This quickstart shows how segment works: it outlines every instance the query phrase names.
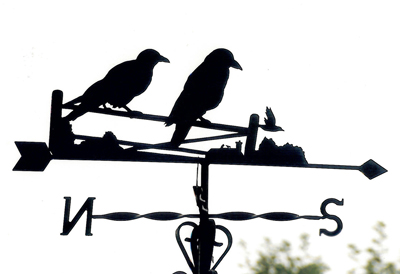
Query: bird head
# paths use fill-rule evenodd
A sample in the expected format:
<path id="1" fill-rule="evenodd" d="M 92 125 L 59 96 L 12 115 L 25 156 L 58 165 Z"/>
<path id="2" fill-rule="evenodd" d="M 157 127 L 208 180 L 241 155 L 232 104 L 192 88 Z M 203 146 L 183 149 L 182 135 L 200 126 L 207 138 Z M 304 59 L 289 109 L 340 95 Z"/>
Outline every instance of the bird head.
<path id="1" fill-rule="evenodd" d="M 139 54 L 137 58 L 138 61 L 143 62 L 150 64 L 154 66 L 159 62 L 163 62 L 170 63 L 170 61 L 165 57 L 161 55 L 160 54 L 160 53 L 155 50 L 151 49 L 146 49 Z"/>
<path id="2" fill-rule="evenodd" d="M 206 62 L 212 62 L 216 64 L 219 64 L 228 68 L 231 67 L 236 69 L 243 70 L 239 63 L 235 60 L 233 54 L 228 50 L 223 48 L 219 48 L 211 52 L 205 59 Z"/>

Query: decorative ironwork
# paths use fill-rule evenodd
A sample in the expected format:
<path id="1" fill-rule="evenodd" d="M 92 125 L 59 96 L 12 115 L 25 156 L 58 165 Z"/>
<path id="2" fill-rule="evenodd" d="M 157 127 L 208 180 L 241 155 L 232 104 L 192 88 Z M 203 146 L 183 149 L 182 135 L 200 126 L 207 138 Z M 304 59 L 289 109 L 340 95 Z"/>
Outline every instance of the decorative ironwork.
<path id="1" fill-rule="evenodd" d="M 272 212 L 261 214 L 257 214 L 246 212 L 229 212 L 217 214 L 208 214 L 207 199 L 201 198 L 206 196 L 202 187 L 196 186 L 194 188 L 198 207 L 200 214 L 184 214 L 173 212 L 155 212 L 141 215 L 141 214 L 129 212 L 116 212 L 98 215 L 93 215 L 93 202 L 95 198 L 88 198 L 71 222 L 69 221 L 71 198 L 65 197 L 66 201 L 65 208 L 63 235 L 68 235 L 85 211 L 87 211 L 86 235 L 91 236 L 92 219 L 104 219 L 114 221 L 130 221 L 144 218 L 159 221 L 168 221 L 186 218 L 197 218 L 201 220 L 199 225 L 193 222 L 184 222 L 176 229 L 176 238 L 179 246 L 189 266 L 193 273 L 203 273 L 216 272 L 215 270 L 232 246 L 232 236 L 228 229 L 220 225 L 216 225 L 214 219 L 221 219 L 233 221 L 244 221 L 259 218 L 274 221 L 291 221 L 300 219 L 313 220 L 331 219 L 336 222 L 337 228 L 331 232 L 326 229 L 320 229 L 319 235 L 334 236 L 339 234 L 343 228 L 343 224 L 340 218 L 334 215 L 330 215 L 326 210 L 327 205 L 331 203 L 341 206 L 344 204 L 343 198 L 341 201 L 333 198 L 327 199 L 321 204 L 321 212 L 322 216 L 304 215 L 300 215 L 286 212 Z M 216 230 L 221 230 L 226 236 L 228 240 L 228 244 L 224 252 L 212 268 L 211 261 L 214 246 L 220 247 L 222 244 L 215 241 L 215 234 Z M 180 235 L 180 231 L 183 226 L 189 226 L 193 227 L 191 238 L 187 238 L 184 240 L 191 243 L 192 261 L 182 243 Z M 208 181 L 203 179 L 202 184 L 204 187 Z"/>
<path id="2" fill-rule="evenodd" d="M 156 50 L 148 49 L 139 54 L 137 59 L 121 63 L 110 70 L 105 77 L 89 87 L 84 94 L 64 104 L 62 90 L 53 90 L 51 108 L 49 144 L 42 142 L 15 142 L 21 156 L 13 170 L 18 171 L 44 171 L 51 160 L 86 160 L 179 163 L 195 163 L 201 166 L 201 184 L 193 187 L 199 214 L 184 214 L 173 212 L 155 212 L 142 215 L 130 212 L 117 212 L 100 215 L 93 215 L 93 197 L 89 197 L 72 220 L 70 220 L 70 211 L 71 197 L 65 197 L 65 209 L 62 235 L 68 235 L 85 212 L 87 212 L 85 235 L 91 236 L 92 219 L 103 219 L 115 221 L 129 221 L 143 218 L 160 221 L 167 221 L 185 218 L 199 218 L 199 224 L 190 221 L 182 223 L 175 232 L 178 244 L 193 274 L 215 274 L 218 266 L 231 248 L 232 236 L 228 229 L 215 223 L 215 219 L 242 221 L 259 218 L 272 221 L 315 220 L 327 219 L 335 221 L 337 225 L 336 230 L 319 229 L 319 235 L 337 236 L 344 227 L 340 218 L 327 212 L 326 207 L 330 202 L 342 207 L 344 201 L 331 198 L 324 201 L 321 205 L 321 216 L 306 215 L 284 212 L 272 212 L 260 214 L 245 212 L 229 212 L 210 215 L 208 205 L 209 164 L 268 166 L 354 170 L 360 171 L 370 180 L 388 171 L 371 159 L 359 166 L 315 164 L 308 163 L 302 148 L 291 144 L 277 146 L 273 140 L 265 137 L 256 151 L 256 144 L 258 129 L 270 132 L 284 131 L 281 127 L 276 125 L 276 118 L 270 107 L 266 107 L 264 124 L 260 124 L 258 114 L 251 114 L 248 127 L 212 123 L 202 117 L 206 112 L 218 106 L 223 97 L 225 86 L 229 77 L 229 68 L 242 69 L 229 50 L 217 49 L 210 53 L 192 74 L 188 78 L 181 93 L 168 116 L 153 115 L 131 110 L 127 105 L 134 97 L 143 93 L 151 83 L 154 66 L 160 62 L 170 63 L 168 59 L 162 56 Z M 167 126 L 175 124 L 175 131 L 169 142 L 151 144 L 120 140 L 111 132 L 106 132 L 103 137 L 86 136 L 73 133 L 71 122 L 88 112 L 159 122 L 163 122 Z M 208 151 L 179 147 L 184 144 L 235 138 L 246 137 L 243 153 L 241 140 L 237 141 L 235 149 L 224 144 L 219 148 L 212 148 Z M 214 247 L 223 245 L 215 241 L 216 230 L 222 231 L 228 239 L 227 247 L 215 264 L 211 266 Z M 192 139 L 185 138 L 192 127 L 197 127 L 229 132 L 225 134 Z M 184 240 L 190 242 L 192 260 L 184 247 L 180 235 L 180 229 L 185 226 L 193 227 L 191 237 Z M 163 154 L 165 150 L 172 152 L 185 152 L 196 156 L 185 156 L 174 154 Z M 121 111 L 107 108 L 106 104 L 127 110 Z M 62 109 L 72 111 L 62 118 Z M 149 149 L 161 150 L 161 153 L 149 152 Z M 75 144 L 75 140 L 83 140 L 79 145 Z"/>
<path id="3" fill-rule="evenodd" d="M 199 226 L 192 222 L 184 222 L 177 228 L 176 233 L 176 239 L 179 246 L 185 258 L 185 259 L 193 273 L 198 273 L 198 269 L 196 266 L 196 260 L 194 259 L 195 263 L 193 263 L 188 254 L 181 240 L 180 233 L 180 229 L 184 226 L 189 226 L 193 227 L 192 238 L 186 238 L 185 241 L 190 242 L 191 246 L 192 254 L 195 249 L 194 256 L 198 255 L 198 249 L 199 237 L 195 234 L 198 234 Z M 223 253 L 217 261 L 209 271 L 214 272 L 217 267 L 230 250 L 233 242 L 232 236 L 229 230 L 223 226 L 219 225 L 215 225 L 215 229 L 221 230 L 227 237 L 228 243 L 226 248 Z M 210 241 L 214 241 L 213 245 L 218 247 L 222 246 L 222 243 L 216 243 L 212 237 L 215 234 L 211 233 L 205 235 L 211 237 Z"/>
<path id="4" fill-rule="evenodd" d="M 265 126 L 259 124 L 259 118 L 257 114 L 251 115 L 248 128 L 236 126 L 212 123 L 194 122 L 192 126 L 223 131 L 234 132 L 229 134 L 185 140 L 181 143 L 190 143 L 239 137 L 243 136 L 247 137 L 244 155 L 241 151 L 241 143 L 237 142 L 236 148 L 226 148 L 212 149 L 207 152 L 188 148 L 174 147 L 168 142 L 156 144 L 150 144 L 118 140 L 111 132 L 107 132 L 102 138 L 73 134 L 69 123 L 61 118 L 61 108 L 70 109 L 78 108 L 70 104 L 62 105 L 63 93 L 57 89 L 53 94 L 50 127 L 49 147 L 43 142 L 15 142 L 21 156 L 13 171 L 44 171 L 50 161 L 58 159 L 67 160 L 93 160 L 159 162 L 190 163 L 201 163 L 206 161 L 212 164 L 241 165 L 274 166 L 352 170 L 358 170 L 370 179 L 374 178 L 388 171 L 371 159 L 360 166 L 315 164 L 308 163 L 301 148 L 287 144 L 282 147 L 276 146 L 272 139 L 264 139 L 259 150 L 255 150 L 255 142 L 259 126 L 265 130 Z M 96 108 L 89 112 L 162 122 L 166 122 L 169 117 L 139 113 L 131 113 L 108 109 Z M 203 156 L 202 158 L 196 157 L 166 154 L 145 152 L 149 149 L 166 150 L 189 153 Z M 79 145 L 74 144 L 74 139 L 86 141 Z M 122 149 L 119 145 L 132 146 L 127 149 Z"/>
<path id="5" fill-rule="evenodd" d="M 333 234 L 325 229 L 320 229 L 320 235 L 324 234 L 328 236 L 334 236 L 340 233 L 343 227 L 342 222 L 337 216 L 331 215 L 326 212 L 326 207 L 330 202 L 341 206 L 344 204 L 344 200 L 340 201 L 336 199 L 331 198 L 324 201 L 321 206 L 321 210 L 322 216 L 301 215 L 285 212 L 272 212 L 260 214 L 256 214 L 247 212 L 229 212 L 217 214 L 208 214 L 209 218 L 229 220 L 232 221 L 244 221 L 259 218 L 274 221 L 291 221 L 301 219 L 313 220 L 330 219 L 334 220 L 339 228 L 335 230 Z M 200 218 L 200 214 L 184 214 L 173 212 L 155 212 L 141 215 L 137 213 L 125 212 L 116 212 L 112 213 L 92 216 L 93 219 L 103 219 L 115 221 L 129 221 L 143 218 L 160 221 L 168 221 L 186 218 Z"/>

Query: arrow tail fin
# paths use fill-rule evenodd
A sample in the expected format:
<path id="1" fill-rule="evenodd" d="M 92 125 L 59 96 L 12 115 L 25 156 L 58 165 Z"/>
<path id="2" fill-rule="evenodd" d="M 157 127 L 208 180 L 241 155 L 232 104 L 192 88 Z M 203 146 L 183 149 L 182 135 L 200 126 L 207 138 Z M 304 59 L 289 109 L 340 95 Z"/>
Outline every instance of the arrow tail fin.
<path id="1" fill-rule="evenodd" d="M 52 156 L 46 144 L 42 142 L 15 142 L 16 145 L 21 155 L 21 157 L 13 169 L 15 171 L 44 171 L 48 164 L 52 160 Z"/>

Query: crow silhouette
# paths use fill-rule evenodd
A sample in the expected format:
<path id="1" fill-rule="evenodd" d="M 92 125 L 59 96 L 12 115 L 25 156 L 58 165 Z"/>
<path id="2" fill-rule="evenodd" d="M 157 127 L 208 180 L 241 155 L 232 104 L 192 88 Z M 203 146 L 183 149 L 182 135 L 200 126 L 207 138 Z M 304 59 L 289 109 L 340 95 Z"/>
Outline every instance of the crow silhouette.
<path id="1" fill-rule="evenodd" d="M 83 95 L 65 104 L 66 105 L 72 105 L 79 103 L 78 107 L 68 114 L 65 118 L 68 121 L 74 120 L 87 112 L 95 109 L 102 105 L 106 108 L 106 102 L 115 107 L 127 109 L 128 112 L 133 113 L 127 105 L 133 98 L 143 93 L 148 87 L 151 82 L 154 68 L 158 62 L 164 62 L 169 63 L 168 59 L 160 55 L 156 50 L 150 49 L 146 49 L 139 54 L 136 60 L 132 60 L 121 63 L 111 69 L 103 79 L 96 82 L 87 89 Z"/>
<path id="2" fill-rule="evenodd" d="M 169 126 L 175 123 L 176 127 L 171 140 L 171 146 L 178 147 L 184 140 L 193 124 L 198 119 L 205 123 L 211 123 L 202 117 L 206 112 L 217 107 L 220 103 L 223 97 L 225 87 L 229 77 L 229 68 L 231 67 L 242 70 L 240 64 L 235 60 L 233 55 L 229 50 L 220 48 L 215 50 L 208 55 L 205 59 L 193 72 L 188 78 L 181 93 L 176 102 L 165 124 Z"/>
<path id="3" fill-rule="evenodd" d="M 271 108 L 266 107 L 266 114 L 267 118 L 264 118 L 265 125 L 260 125 L 261 128 L 266 131 L 276 132 L 279 131 L 284 131 L 281 127 L 277 126 L 276 125 L 276 119 L 273 113 Z"/>

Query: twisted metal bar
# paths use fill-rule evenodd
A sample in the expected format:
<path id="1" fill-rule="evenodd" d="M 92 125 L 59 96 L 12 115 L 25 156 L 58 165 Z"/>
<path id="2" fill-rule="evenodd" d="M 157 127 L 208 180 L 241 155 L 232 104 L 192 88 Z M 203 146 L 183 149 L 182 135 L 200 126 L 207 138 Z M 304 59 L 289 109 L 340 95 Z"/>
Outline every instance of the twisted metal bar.
<path id="1" fill-rule="evenodd" d="M 93 215 L 93 219 L 105 219 L 115 221 L 128 221 L 143 218 L 152 219 L 150 220 L 167 221 L 174 220 L 184 218 L 199 218 L 200 214 L 183 214 L 172 212 L 157 212 L 140 215 L 140 214 L 128 212 L 114 212 L 116 213 L 112 213 L 100 215 Z"/>
<path id="2" fill-rule="evenodd" d="M 324 234 L 328 236 L 335 236 L 339 234 L 343 228 L 343 224 L 340 218 L 334 215 L 330 215 L 326 210 L 326 206 L 331 203 L 341 206 L 344 204 L 343 198 L 341 201 L 333 198 L 328 198 L 321 205 L 321 210 L 322 216 L 305 215 L 301 215 L 285 212 L 273 212 L 261 214 L 255 214 L 247 212 L 229 212 L 217 214 L 209 214 L 209 218 L 216 218 L 234 221 L 242 221 L 260 218 L 275 221 L 290 221 L 300 219 L 314 220 L 329 219 L 335 221 L 338 227 L 333 231 L 329 231 L 325 229 L 320 229 L 320 235 Z M 116 221 L 128 221 L 143 218 L 152 219 L 150 220 L 166 221 L 175 220 L 183 218 L 200 218 L 200 214 L 184 214 L 172 212 L 157 212 L 140 215 L 141 214 L 126 212 L 117 212 L 101 215 L 93 215 L 92 219 L 104 219 Z"/>
<path id="3" fill-rule="evenodd" d="M 301 216 L 293 213 L 283 212 L 273 212 L 261 214 L 256 215 L 256 214 L 245 212 L 225 212 L 227 213 L 213 214 L 208 215 L 211 218 L 216 218 L 234 221 L 242 221 L 260 218 L 268 220 L 277 221 L 288 221 L 300 219 L 319 220 L 327 217 L 322 216 L 315 216 L 305 215 Z M 143 218 L 152 219 L 150 220 L 166 221 L 175 220 L 183 218 L 200 218 L 200 214 L 182 214 L 174 212 L 157 212 L 140 215 L 140 214 L 128 212 L 117 212 L 113 213 L 99 215 L 93 215 L 93 219 L 105 219 L 115 221 L 128 221 Z"/>

